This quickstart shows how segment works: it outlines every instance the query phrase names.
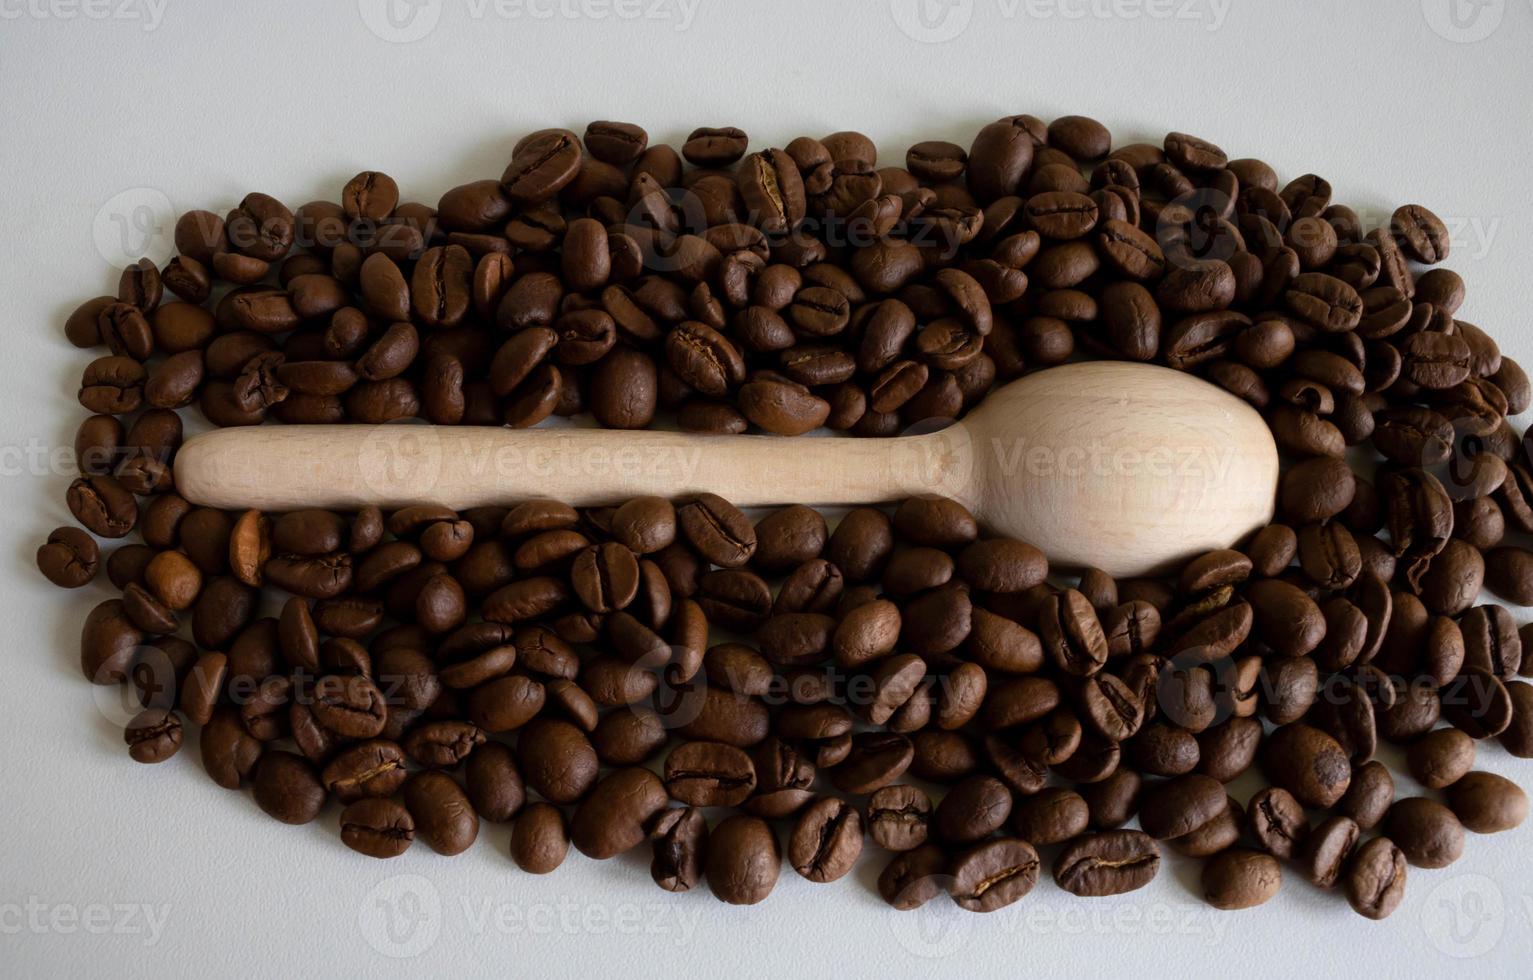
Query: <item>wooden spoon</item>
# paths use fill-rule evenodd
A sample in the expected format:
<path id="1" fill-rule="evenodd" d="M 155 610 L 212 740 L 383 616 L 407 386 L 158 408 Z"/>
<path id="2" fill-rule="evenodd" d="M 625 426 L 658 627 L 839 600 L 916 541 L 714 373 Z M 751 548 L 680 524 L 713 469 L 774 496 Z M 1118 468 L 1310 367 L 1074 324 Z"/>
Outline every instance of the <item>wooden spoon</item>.
<path id="1" fill-rule="evenodd" d="M 1041 371 L 1001 387 L 964 419 L 937 432 L 883 439 L 716 436 L 673 432 L 562 428 L 514 429 L 401 424 L 229 427 L 193 437 L 181 448 L 174 465 L 177 490 L 193 503 L 228 509 L 288 510 L 439 503 L 456 509 L 546 496 L 580 506 L 612 503 L 648 493 L 672 498 L 711 491 L 741 506 L 874 504 L 930 493 L 962 500 L 991 532 L 1031 541 L 1059 567 L 1096 567 L 1120 577 L 1162 572 L 1203 551 L 1232 545 L 1273 517 L 1279 458 L 1267 425 L 1248 403 L 1188 374 L 1152 365 L 1092 361 Z"/>

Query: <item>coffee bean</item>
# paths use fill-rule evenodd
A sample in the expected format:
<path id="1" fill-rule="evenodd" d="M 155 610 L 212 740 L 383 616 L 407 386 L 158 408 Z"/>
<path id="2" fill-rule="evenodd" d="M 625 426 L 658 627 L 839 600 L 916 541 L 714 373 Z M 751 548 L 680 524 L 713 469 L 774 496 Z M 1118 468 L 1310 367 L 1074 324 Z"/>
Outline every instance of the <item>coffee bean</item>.
<path id="1" fill-rule="evenodd" d="M 1407 764 L 1412 776 L 1428 789 L 1441 789 L 1454 783 L 1473 768 L 1475 757 L 1475 744 L 1473 739 L 1457 729 L 1447 728 L 1432 732 L 1410 746 L 1407 755 Z"/>
<path id="2" fill-rule="evenodd" d="M 1333 816 L 1324 820 L 1311 831 L 1296 858 L 1310 881 L 1319 887 L 1329 889 L 1340 879 L 1360 835 L 1360 829 L 1355 822 L 1344 816 Z"/>
<path id="3" fill-rule="evenodd" d="M 1264 903 L 1276 894 L 1281 884 L 1281 867 L 1277 859 L 1267 854 L 1242 848 L 1233 848 L 1218 855 L 1204 865 L 1202 876 L 1203 897 L 1214 907 L 1227 910 L 1250 908 Z"/>
<path id="4" fill-rule="evenodd" d="M 1350 818 L 1363 830 L 1373 829 L 1382 821 L 1394 799 L 1394 783 L 1388 769 L 1380 762 L 1372 761 L 1355 770 L 1348 791 L 1338 803 L 1336 808 L 1340 814 Z"/>
<path id="5" fill-rule="evenodd" d="M 107 600 L 93 608 L 82 628 L 80 647 L 80 660 L 82 671 L 87 679 L 97 684 L 113 684 L 126 679 L 143 638 L 143 633 L 129 618 L 127 610 L 122 600 Z"/>
<path id="6" fill-rule="evenodd" d="M 681 530 L 693 547 L 715 564 L 727 567 L 737 567 L 749 560 L 756 547 L 755 529 L 737 508 L 715 495 L 703 494 L 678 509 L 677 514 Z"/>
<path id="7" fill-rule="evenodd" d="M 1243 774 L 1254 764 L 1264 733 L 1261 723 L 1252 717 L 1236 716 L 1199 734 L 1197 738 L 1199 745 L 1198 771 L 1226 784 Z M 1255 660 L 1245 661 L 1253 667 L 1259 666 Z M 1240 702 L 1255 707 L 1253 700 Z"/>
<path id="8" fill-rule="evenodd" d="M 379 739 L 361 742 L 342 750 L 324 768 L 321 778 L 326 789 L 344 804 L 368 797 L 388 797 L 404 783 L 407 774 L 405 752 L 394 742 Z"/>
<path id="9" fill-rule="evenodd" d="M 723 396 L 743 381 L 746 373 L 744 358 L 734 344 L 717 331 L 705 324 L 695 321 L 685 321 L 668 334 L 664 345 L 668 365 L 687 385 L 704 395 L 716 397 Z"/>
<path id="10" fill-rule="evenodd" d="M 710 889 L 717 898 L 729 904 L 744 905 L 756 904 L 768 896 L 777 882 L 782 859 L 776 835 L 763 819 L 745 815 L 736 815 L 727 818 L 714 827 L 709 835 L 706 863 L 706 876 Z"/>
<path id="11" fill-rule="evenodd" d="M 1011 812 L 1012 800 L 1010 791 L 997 779 L 987 776 L 974 776 L 964 780 L 952 788 L 939 803 L 932 818 L 932 828 L 938 837 L 948 842 L 965 843 L 978 840 L 1004 825 Z"/>
<path id="12" fill-rule="evenodd" d="M 880 846 L 892 851 L 910 851 L 920 846 L 926 841 L 932 805 L 925 792 L 911 785 L 897 784 L 880 788 L 871 795 L 867 807 L 867 824 L 869 836 Z"/>
<path id="13" fill-rule="evenodd" d="M 521 870 L 534 874 L 547 874 L 557 869 L 567 855 L 570 839 L 564 816 L 558 808 L 546 802 L 532 802 L 517 815 L 513 827 L 510 848 L 512 858 Z"/>
<path id="14" fill-rule="evenodd" d="M 741 749 L 721 743 L 687 742 L 674 749 L 667 758 L 665 768 L 666 787 L 672 798 L 692 806 L 734 806 L 744 801 L 755 788 L 756 778 L 754 766 L 749 756 Z"/>
<path id="15" fill-rule="evenodd" d="M 800 812 L 788 845 L 788 861 L 799 874 L 811 881 L 822 883 L 836 880 L 851 870 L 861 852 L 862 844 L 862 820 L 857 810 L 839 798 L 825 797 L 812 803 Z"/>
<path id="16" fill-rule="evenodd" d="M 531 134 L 519 143 L 501 179 L 502 187 L 509 198 L 516 204 L 535 204 L 550 198 L 576 177 L 579 168 L 581 151 L 578 139 L 567 130 L 547 129 Z"/>
<path id="17" fill-rule="evenodd" d="M 131 758 L 140 763 L 158 763 L 170 758 L 178 751 L 183 740 L 183 729 L 180 719 L 174 712 L 159 708 L 150 708 L 136 715 L 129 721 L 124 734 Z"/>
<path id="18" fill-rule="evenodd" d="M 976 198 L 985 203 L 1015 193 L 1024 175 L 1032 162 L 1035 143 L 1043 143 L 1042 139 L 1036 139 L 1029 127 L 1030 117 L 1012 116 L 992 123 L 982 128 L 969 149 L 966 175 L 969 188 Z"/>
<path id="19" fill-rule="evenodd" d="M 1141 808 L 1141 824 L 1147 834 L 1156 839 L 1179 837 L 1192 832 L 1221 814 L 1227 806 L 1223 787 L 1218 781 L 1204 775 L 1190 774 L 1173 779 L 1156 787 L 1145 795 Z"/>
<path id="20" fill-rule="evenodd" d="M 49 581 L 63 588 L 77 588 L 87 584 L 93 580 L 100 565 L 100 551 L 93 537 L 76 528 L 60 527 L 50 533 L 46 543 L 39 547 L 37 554 L 38 567 Z"/>
<path id="21" fill-rule="evenodd" d="M 1351 777 L 1351 765 L 1340 745 L 1326 733 L 1305 724 L 1289 724 L 1278 728 L 1268 739 L 1262 753 L 1262 763 L 1270 778 L 1306 806 L 1328 807 L 1336 803 L 1348 789 Z"/>
<path id="22" fill-rule="evenodd" d="M 1302 806 L 1287 790 L 1269 787 L 1259 791 L 1248 803 L 1247 810 L 1251 834 L 1262 848 L 1280 860 L 1287 860 L 1302 850 L 1308 838 L 1310 827 Z"/>
<path id="23" fill-rule="evenodd" d="M 325 802 L 325 789 L 309 762 L 301 756 L 285 751 L 271 751 L 263 754 L 254 766 L 252 776 L 255 800 L 262 810 L 276 819 L 288 824 L 304 824 L 317 817 Z"/>
<path id="24" fill-rule="evenodd" d="M 864 732 L 853 735 L 851 752 L 847 759 L 832 770 L 832 783 L 843 792 L 858 794 L 872 793 L 896 781 L 909 766 L 913 758 L 914 751 L 909 739 L 897 733 Z"/>
<path id="25" fill-rule="evenodd" d="M 876 883 L 879 893 L 886 903 L 898 910 L 907 911 L 918 908 L 948 889 L 950 861 L 940 848 L 933 844 L 926 844 L 896 855 L 880 874 Z"/>
<path id="26" fill-rule="evenodd" d="M 1046 601 L 1040 616 L 1040 634 L 1046 651 L 1060 670 L 1071 675 L 1087 677 L 1101 669 L 1107 658 L 1107 640 L 1094 610 L 1084 595 L 1074 589 L 1068 589 Z"/>
<path id="27" fill-rule="evenodd" d="M 598 760 L 596 751 L 580 728 L 566 720 L 550 718 L 537 718 L 522 728 L 518 735 L 516 755 L 518 765 L 511 771 L 519 772 L 527 785 L 548 801 L 557 804 L 572 803 L 584 796 L 598 778 Z M 473 763 L 481 753 L 476 751 L 470 758 L 470 776 L 474 769 Z"/>
<path id="28" fill-rule="evenodd" d="M 67 498 L 71 512 L 80 523 L 97 536 L 109 538 L 120 538 L 129 534 L 137 522 L 139 514 L 138 507 L 133 495 L 119 480 L 110 476 L 88 475 L 75 480 L 69 487 Z"/>
<path id="29" fill-rule="evenodd" d="M 845 515 L 835 529 L 828 541 L 822 556 L 839 570 L 848 582 L 858 583 L 870 580 L 880 575 L 894 546 L 892 521 L 883 511 L 872 508 L 854 508 Z"/>
<path id="30" fill-rule="evenodd" d="M 599 781 L 575 811 L 570 827 L 570 839 L 580 851 L 590 857 L 604 859 L 630 849 L 645 839 L 648 821 L 668 802 L 665 787 L 654 774 L 643 768 L 617 769 Z"/>
<path id="31" fill-rule="evenodd" d="M 956 903 L 968 911 L 989 912 L 1007 906 L 1026 896 L 1036 884 L 1040 870 L 1040 859 L 1032 844 L 1023 840 L 1003 838 L 984 842 L 968 850 L 954 860 L 951 869 L 953 880 L 950 890 Z"/>
<path id="32" fill-rule="evenodd" d="M 1436 700 L 1440 701 L 1443 715 L 1450 723 L 1473 738 L 1486 738 L 1498 736 L 1512 724 L 1513 707 L 1507 687 L 1494 675 L 1476 668 L 1465 668 L 1462 673 L 1443 689 Z"/>
<path id="33" fill-rule="evenodd" d="M 1053 875 L 1057 884 L 1073 894 L 1084 897 L 1102 897 L 1130 892 L 1146 886 L 1159 870 L 1160 858 L 1157 844 L 1145 834 L 1135 831 L 1114 830 L 1083 835 L 1067 843 L 1055 860 Z"/>
<path id="34" fill-rule="evenodd" d="M 1396 801 L 1389 810 L 1382 827 L 1384 834 L 1396 844 L 1409 862 L 1419 867 L 1440 868 L 1453 863 L 1462 854 L 1464 839 L 1463 828 L 1452 811 L 1436 801 L 1421 797 L 1413 797 Z"/>
<path id="35" fill-rule="evenodd" d="M 1403 897 L 1407 869 L 1404 853 L 1388 837 L 1378 837 L 1370 840 L 1360 847 L 1348 867 L 1343 885 L 1348 902 L 1357 913 L 1375 921 L 1388 917 L 1398 906 Z"/>
<path id="36" fill-rule="evenodd" d="M 692 889 L 702 879 L 708 836 L 707 823 L 701 811 L 693 807 L 668 809 L 661 812 L 651 833 L 655 853 L 651 865 L 651 876 L 660 887 L 668 891 L 683 892 Z"/>
<path id="37" fill-rule="evenodd" d="M 396 857 L 403 853 L 414 840 L 415 824 L 410 812 L 402 805 L 390 799 L 366 798 L 351 803 L 342 811 L 340 819 L 342 842 L 354 850 L 371 857 L 380 858 Z"/>
<path id="38" fill-rule="evenodd" d="M 1493 833 L 1518 827 L 1526 818 L 1529 806 L 1526 793 L 1519 786 L 1502 776 L 1493 773 L 1474 771 L 1465 774 L 1446 789 L 1448 805 L 1464 827 L 1476 833 Z"/>
<path id="39" fill-rule="evenodd" d="M 439 853 L 449 855 L 460 853 L 472 844 L 478 834 L 478 818 L 466 794 L 450 776 L 438 771 L 424 771 L 411 776 L 403 785 L 404 802 L 415 823 L 417 836 Z"/>
<path id="40" fill-rule="evenodd" d="M 1016 804 L 1011 814 L 1012 827 L 1022 839 L 1036 846 L 1041 846 L 1064 842 L 1085 833 L 1089 823 L 1089 808 L 1085 799 L 1075 791 L 1057 787 L 1050 787 L 1032 796 L 1025 797 Z"/>

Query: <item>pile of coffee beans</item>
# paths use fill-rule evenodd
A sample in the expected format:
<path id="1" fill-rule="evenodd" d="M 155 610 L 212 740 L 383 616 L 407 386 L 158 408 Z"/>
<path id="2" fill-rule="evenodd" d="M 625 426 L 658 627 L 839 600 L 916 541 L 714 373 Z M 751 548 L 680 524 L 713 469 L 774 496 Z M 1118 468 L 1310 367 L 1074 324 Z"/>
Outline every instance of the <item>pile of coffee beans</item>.
<path id="1" fill-rule="evenodd" d="M 448 855 L 472 845 L 481 821 L 512 823 L 511 857 L 524 871 L 548 873 L 574 848 L 600 859 L 649 843 L 656 884 L 753 904 L 771 893 L 784 862 L 815 883 L 845 877 L 868 842 L 887 854 L 877 889 L 902 910 L 946 892 L 963 908 L 989 912 L 1026 896 L 1048 863 L 1057 886 L 1086 897 L 1128 893 L 1156 877 L 1165 846 L 1203 864 L 1203 897 L 1216 908 L 1243 909 L 1271 899 L 1287 870 L 1380 919 L 1400 904 L 1408 868 L 1446 867 L 1475 835 L 1518 826 L 1529 808 L 1522 788 L 1474 766 L 1488 741 L 1533 758 L 1533 634 L 1479 593 L 1533 605 L 1533 458 L 1507 418 L 1529 408 L 1533 385 L 1485 332 L 1457 317 L 1466 287 L 1439 263 L 1451 247 L 1445 222 L 1417 204 L 1367 223 L 1313 173 L 1282 183 L 1270 167 L 1185 134 L 1119 148 L 1093 119 L 1015 116 L 986 125 L 969 146 L 925 141 L 882 168 L 872 140 L 850 131 L 750 153 L 745 132 L 698 128 L 677 151 L 624 122 L 535 132 L 517 144 L 505 173 L 411 204 L 384 173 L 360 173 L 331 201 L 296 208 L 255 192 L 225 215 L 193 210 L 176 224 L 176 257 L 123 270 L 117 295 L 87 300 L 64 325 L 74 344 L 109 350 L 85 367 L 70 509 L 83 528 L 59 527 L 37 551 L 41 572 L 69 589 L 106 575 L 120 592 L 85 618 L 80 666 L 93 683 L 126 686 L 144 708 L 124 731 L 132 759 L 166 761 L 195 733 L 208 775 L 288 824 L 331 815 L 346 846 L 372 857 L 398 856 L 417 840 Z M 852 510 L 835 521 L 801 505 L 750 518 L 718 496 L 646 497 L 580 511 L 550 499 L 479 508 L 226 513 L 177 495 L 173 463 L 188 406 L 216 426 L 357 421 L 532 426 L 558 413 L 612 426 L 796 435 L 820 427 L 879 437 L 957 417 L 1000 382 L 1080 356 L 1155 362 L 1207 378 L 1261 410 L 1284 457 L 1277 520 L 1243 543 L 1194 558 L 1175 578 L 1117 581 L 1097 570 L 1057 575 L 1030 544 L 987 536 L 962 505 L 938 497 Z M 1424 795 L 1399 797 L 1379 744 L 1397 744 Z M 1236 800 L 1231 783 L 1250 772 L 1263 787 Z"/>

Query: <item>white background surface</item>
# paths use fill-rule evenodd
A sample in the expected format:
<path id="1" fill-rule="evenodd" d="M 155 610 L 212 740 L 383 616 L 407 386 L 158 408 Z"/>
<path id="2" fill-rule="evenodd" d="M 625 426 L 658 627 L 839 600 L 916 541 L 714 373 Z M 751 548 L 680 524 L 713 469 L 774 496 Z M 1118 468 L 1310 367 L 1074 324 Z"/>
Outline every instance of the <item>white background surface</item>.
<path id="1" fill-rule="evenodd" d="M 1264 974 L 1526 973 L 1533 947 L 1533 826 L 1497 839 L 1471 838 L 1464 858 L 1448 871 L 1412 871 L 1407 900 L 1390 921 L 1370 924 L 1291 874 L 1280 896 L 1259 912 L 1216 913 L 1197 900 L 1194 867 L 1173 859 L 1149 890 L 1086 903 L 1043 881 L 1026 901 L 984 918 L 937 900 L 922 914 L 894 914 L 871 891 L 881 857 L 836 886 L 813 886 L 787 870 L 769 901 L 750 910 L 725 907 L 705 890 L 670 897 L 648 881 L 646 851 L 600 865 L 576 854 L 551 878 L 522 875 L 506 857 L 507 831 L 488 826 L 471 852 L 449 861 L 421 846 L 387 865 L 358 858 L 339 843 L 333 810 L 307 828 L 282 827 L 202 774 L 193 744 L 166 766 L 129 763 L 112 710 L 98 708 L 77 667 L 78 622 L 109 586 L 64 595 L 36 574 L 32 552 L 50 527 L 67 522 L 64 475 L 37 452 L 69 445 L 80 411 L 72 396 L 85 358 L 62 339 L 62 318 L 80 299 L 112 290 L 119 262 L 144 251 L 163 262 L 175 210 L 228 207 L 252 189 L 293 203 L 336 195 L 345 179 L 362 168 L 384 169 L 423 202 L 468 179 L 498 176 L 517 137 L 533 128 L 607 118 L 641 122 L 656 140 L 679 142 L 693 125 L 742 125 L 757 147 L 850 127 L 871 134 L 890 163 L 922 137 L 968 142 L 979 125 L 1010 112 L 1091 114 L 1111 126 L 1118 143 L 1184 129 L 1272 163 L 1284 179 L 1313 169 L 1374 222 L 1408 199 L 1433 207 L 1454 229 L 1453 266 L 1470 284 L 1463 316 L 1488 329 L 1514 357 L 1533 367 L 1527 296 L 1533 248 L 1528 166 L 1533 117 L 1533 9 L 1527 0 L 1466 0 L 1455 23 L 1444 0 L 1269 3 L 1234 0 L 934 0 L 923 22 L 912 0 L 847 3 L 624 0 L 426 1 L 391 28 L 382 1 L 0 0 L 0 465 L 0 516 L 7 546 L 0 564 L 0 705 L 0 974 L 173 976 L 235 972 L 274 976 L 462 971 L 477 975 L 768 974 L 1187 974 L 1228 966 Z M 1488 745 L 1480 764 L 1528 780 L 1529 766 Z"/>

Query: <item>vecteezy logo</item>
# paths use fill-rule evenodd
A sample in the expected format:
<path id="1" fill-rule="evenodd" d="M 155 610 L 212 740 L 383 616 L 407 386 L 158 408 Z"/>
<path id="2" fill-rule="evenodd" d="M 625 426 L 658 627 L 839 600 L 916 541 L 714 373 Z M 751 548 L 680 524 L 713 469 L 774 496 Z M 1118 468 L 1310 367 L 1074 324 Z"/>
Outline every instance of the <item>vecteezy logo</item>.
<path id="1" fill-rule="evenodd" d="M 1498 943 L 1503 933 L 1505 921 L 1505 905 L 1500 887 L 1491 878 L 1476 874 L 1464 874 L 1443 881 L 1428 894 L 1422 912 L 1423 928 L 1434 947 L 1447 956 L 1458 959 L 1474 958 L 1490 952 Z"/>
<path id="2" fill-rule="evenodd" d="M 912 910 L 898 912 L 888 918 L 897 943 L 913 956 L 928 960 L 950 958 L 966 945 L 973 927 L 975 916 L 946 901 L 929 901 Z M 940 891 L 947 892 L 953 879 L 945 875 L 940 877 Z"/>
<path id="3" fill-rule="evenodd" d="M 121 191 L 105 202 L 95 213 L 92 228 L 93 238 L 99 254 L 113 267 L 129 266 L 145 255 L 157 261 L 169 258 L 175 214 L 170 200 L 164 192 L 155 188 L 140 187 Z"/>
<path id="4" fill-rule="evenodd" d="M 358 0 L 358 9 L 364 23 L 373 34 L 385 41 L 400 44 L 414 42 L 427 36 L 437 27 L 442 11 L 442 0 Z"/>
<path id="5" fill-rule="evenodd" d="M 394 496 L 405 486 L 421 493 L 428 493 L 435 487 L 441 475 L 443 462 L 443 451 L 440 438 L 435 427 L 407 424 L 375 425 L 368 433 L 359 449 L 356 464 L 362 483 L 375 495 Z"/>
<path id="6" fill-rule="evenodd" d="M 1505 0 L 1422 0 L 1422 9 L 1425 20 L 1431 29 L 1443 39 L 1456 43 L 1471 43 L 1485 39 L 1499 27 L 1504 14 Z"/>
<path id="7" fill-rule="evenodd" d="M 433 946 L 440 932 L 442 914 L 440 896 L 433 884 L 422 875 L 406 874 L 385 878 L 367 892 L 358 911 L 358 926 L 364 938 L 375 951 L 390 958 L 410 958 L 419 956 Z"/>
<path id="8" fill-rule="evenodd" d="M 891 15 L 899 29 L 913 40 L 924 43 L 941 43 L 955 38 L 967 28 L 973 14 L 973 0 L 890 0 Z"/>

